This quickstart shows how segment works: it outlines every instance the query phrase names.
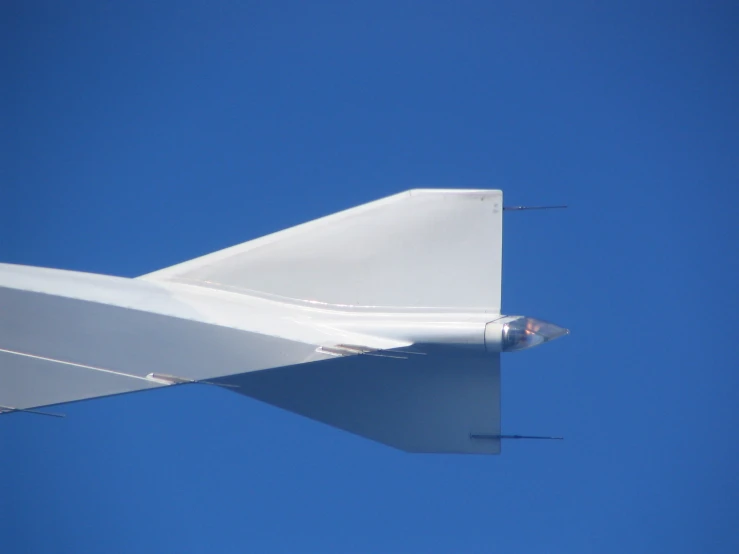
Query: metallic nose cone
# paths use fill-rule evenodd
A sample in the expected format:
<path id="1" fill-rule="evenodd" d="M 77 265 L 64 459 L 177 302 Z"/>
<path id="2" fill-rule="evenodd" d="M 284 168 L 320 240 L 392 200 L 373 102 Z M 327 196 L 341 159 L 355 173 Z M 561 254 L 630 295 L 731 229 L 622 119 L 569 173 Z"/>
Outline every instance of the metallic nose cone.
<path id="1" fill-rule="evenodd" d="M 506 352 L 515 351 L 533 347 L 555 339 L 570 333 L 569 330 L 549 322 L 529 317 L 521 317 L 506 323 L 503 327 L 503 346 L 502 350 Z"/>

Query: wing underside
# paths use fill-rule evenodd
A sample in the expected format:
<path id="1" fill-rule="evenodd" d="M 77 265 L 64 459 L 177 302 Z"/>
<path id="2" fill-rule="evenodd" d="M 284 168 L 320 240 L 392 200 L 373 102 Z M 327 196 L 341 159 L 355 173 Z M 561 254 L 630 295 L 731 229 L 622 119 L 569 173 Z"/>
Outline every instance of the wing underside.
<path id="1" fill-rule="evenodd" d="M 312 345 L 205 323 L 83 300 L 0 287 L 0 407 L 24 409 L 160 387 L 164 384 L 161 380 L 151 379 L 150 374 L 169 374 L 188 380 L 205 380 L 220 376 L 300 363 L 319 357 Z"/>

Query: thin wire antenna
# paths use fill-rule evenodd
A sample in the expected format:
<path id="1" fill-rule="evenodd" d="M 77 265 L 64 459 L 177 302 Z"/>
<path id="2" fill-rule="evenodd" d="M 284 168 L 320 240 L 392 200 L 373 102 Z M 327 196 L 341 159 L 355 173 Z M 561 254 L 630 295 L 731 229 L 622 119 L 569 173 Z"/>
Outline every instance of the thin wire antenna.
<path id="1" fill-rule="evenodd" d="M 569 207 L 566 205 L 557 205 L 553 206 L 504 206 L 503 209 L 505 211 L 519 211 L 536 210 L 559 209 L 565 209 Z"/>
<path id="2" fill-rule="evenodd" d="M 63 414 L 48 412 L 32 409 L 27 409 L 15 408 L 4 406 L 0 406 L 0 416 L 4 413 L 9 413 L 20 412 L 33 414 L 54 417 L 61 418 L 65 418 L 67 415 Z"/>
<path id="3" fill-rule="evenodd" d="M 530 439 L 553 440 L 564 440 L 564 437 L 550 436 L 537 436 L 515 435 L 505 435 L 483 434 L 470 434 L 470 439 L 490 439 L 494 440 L 505 439 Z"/>

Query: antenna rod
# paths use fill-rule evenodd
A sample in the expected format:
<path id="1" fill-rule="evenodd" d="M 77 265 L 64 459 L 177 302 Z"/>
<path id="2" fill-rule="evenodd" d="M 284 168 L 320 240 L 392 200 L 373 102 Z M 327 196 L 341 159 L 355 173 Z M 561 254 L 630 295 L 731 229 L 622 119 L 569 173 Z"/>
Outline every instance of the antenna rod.
<path id="1" fill-rule="evenodd" d="M 537 436 L 515 435 L 504 435 L 482 434 L 470 434 L 470 439 L 492 439 L 496 440 L 501 439 L 532 439 L 555 440 L 564 440 L 564 437 L 548 436 Z"/>
<path id="2" fill-rule="evenodd" d="M 569 206 L 565 205 L 557 205 L 553 206 L 504 206 L 503 209 L 505 211 L 514 211 L 535 210 L 558 209 L 565 209 Z"/>
<path id="3" fill-rule="evenodd" d="M 67 417 L 63 414 L 61 414 L 43 411 L 32 409 L 28 409 L 16 408 L 5 406 L 0 406 L 0 414 L 7 413 L 21 412 L 54 417 L 63 418 Z"/>

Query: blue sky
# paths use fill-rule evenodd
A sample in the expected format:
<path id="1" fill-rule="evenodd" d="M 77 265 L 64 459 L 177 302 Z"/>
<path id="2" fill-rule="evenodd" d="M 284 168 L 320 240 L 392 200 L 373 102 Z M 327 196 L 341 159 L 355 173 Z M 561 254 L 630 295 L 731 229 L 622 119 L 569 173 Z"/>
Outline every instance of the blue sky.
<path id="1" fill-rule="evenodd" d="M 507 442 L 500 457 L 408 455 L 216 388 L 186 387 L 65 405 L 66 421 L 15 413 L 0 420 L 0 552 L 739 552 L 738 378 L 736 345 L 739 145 L 737 10 L 733 2 L 413 2 L 4 2 L 2 3 L 1 261 L 132 277 L 342 209 L 414 187 L 502 188 L 508 204 L 570 204 L 569 211 L 506 214 L 504 226 L 503 311 L 541 317 L 571 328 L 572 335 L 544 347 L 503 357 L 503 428 L 507 433 L 562 434 L 565 442 Z"/>

